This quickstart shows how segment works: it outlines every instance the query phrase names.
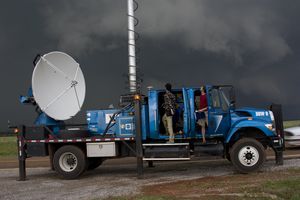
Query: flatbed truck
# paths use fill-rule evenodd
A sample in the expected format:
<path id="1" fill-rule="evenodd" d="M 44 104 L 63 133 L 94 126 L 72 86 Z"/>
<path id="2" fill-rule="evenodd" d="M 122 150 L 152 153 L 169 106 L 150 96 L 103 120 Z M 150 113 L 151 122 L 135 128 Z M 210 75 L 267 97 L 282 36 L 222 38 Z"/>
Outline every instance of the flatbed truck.
<path id="1" fill-rule="evenodd" d="M 162 118 L 164 111 L 162 106 L 165 90 L 149 89 L 147 96 L 136 94 L 122 95 L 120 99 L 120 108 L 116 109 L 90 110 L 86 112 L 86 123 L 69 125 L 63 122 L 52 119 L 43 112 L 39 112 L 39 116 L 33 126 L 22 125 L 15 127 L 18 139 L 19 180 L 26 180 L 26 159 L 35 156 L 49 156 L 52 169 L 65 179 L 75 179 L 80 177 L 85 171 L 94 169 L 101 165 L 104 160 L 113 158 L 132 157 L 137 157 L 137 171 L 138 177 L 142 177 L 143 171 L 143 162 L 147 161 L 150 166 L 156 161 L 187 160 L 209 154 L 218 155 L 229 160 L 237 171 L 244 173 L 256 171 L 263 165 L 266 156 L 265 151 L 268 147 L 274 150 L 277 164 L 283 164 L 284 138 L 281 105 L 273 103 L 269 109 L 241 108 L 236 108 L 234 90 L 233 86 L 225 85 L 206 85 L 208 108 L 208 123 L 206 127 L 206 143 L 202 144 L 201 128 L 197 123 L 197 118 L 195 113 L 198 109 L 200 94 L 200 87 L 175 89 L 171 91 L 176 97 L 176 110 L 173 120 L 175 136 L 175 144 L 166 143 L 169 139 L 162 122 Z M 22 102 L 36 105 L 33 96 L 22 97 Z"/>

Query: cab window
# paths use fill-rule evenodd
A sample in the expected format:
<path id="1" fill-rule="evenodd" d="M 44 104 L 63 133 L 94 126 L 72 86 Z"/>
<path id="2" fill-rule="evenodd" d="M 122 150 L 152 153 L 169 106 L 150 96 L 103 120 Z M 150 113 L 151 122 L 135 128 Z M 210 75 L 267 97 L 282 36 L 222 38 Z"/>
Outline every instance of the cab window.
<path id="1" fill-rule="evenodd" d="M 219 95 L 219 93 L 217 89 L 212 89 L 210 92 L 211 101 L 210 103 L 212 107 L 216 108 L 220 108 L 221 106 Z"/>

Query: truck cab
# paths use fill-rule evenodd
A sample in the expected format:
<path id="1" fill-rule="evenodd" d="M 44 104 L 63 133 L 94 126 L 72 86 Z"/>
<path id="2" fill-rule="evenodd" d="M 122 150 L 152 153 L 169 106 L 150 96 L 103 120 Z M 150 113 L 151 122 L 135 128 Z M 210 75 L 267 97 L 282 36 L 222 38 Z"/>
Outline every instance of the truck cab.
<path id="1" fill-rule="evenodd" d="M 283 146 L 283 135 L 275 126 L 276 121 L 273 112 L 267 109 L 245 108 L 237 109 L 235 105 L 235 96 L 233 86 L 227 85 L 216 86 L 206 85 L 206 94 L 208 105 L 208 122 L 205 127 L 207 144 L 201 144 L 202 138 L 201 127 L 198 125 L 196 112 L 199 108 L 200 91 L 200 87 L 184 88 L 171 90 L 176 98 L 176 111 L 173 117 L 173 128 L 175 136 L 175 143 L 188 143 L 190 150 L 196 155 L 202 155 L 198 151 L 207 152 L 207 149 L 214 154 L 218 151 L 224 157 L 232 161 L 238 170 L 242 172 L 248 172 L 258 168 L 257 166 L 261 164 L 265 157 L 265 149 L 268 147 L 274 148 L 275 153 L 282 152 Z M 164 90 L 149 90 L 148 94 L 149 120 L 149 131 L 147 134 L 147 138 L 144 142 L 152 141 L 161 142 L 168 140 L 169 136 L 166 133 L 162 120 L 164 110 L 162 106 L 163 101 Z M 154 157 L 158 154 L 148 155 Z M 153 151 L 156 147 L 151 147 Z M 216 147 L 214 151 L 213 145 Z M 164 151 L 168 151 L 167 147 Z"/>
<path id="2" fill-rule="evenodd" d="M 263 109 L 246 108 L 238 109 L 235 108 L 235 103 L 234 88 L 231 86 L 205 86 L 207 93 L 206 95 L 208 104 L 208 123 L 206 126 L 206 135 L 208 138 L 215 139 L 217 138 L 226 142 L 229 142 L 234 132 L 241 128 L 250 127 L 255 127 L 259 131 L 263 132 L 267 136 L 275 136 L 276 134 L 274 127 L 275 120 L 272 111 Z M 201 130 L 197 122 L 197 117 L 196 112 L 199 108 L 200 91 L 200 87 L 193 88 L 188 88 L 176 89 L 172 91 L 176 98 L 176 111 L 173 120 L 174 131 L 177 139 L 198 139 L 202 137 Z M 150 90 L 148 94 L 149 116 L 149 138 L 154 139 L 164 139 L 168 137 L 162 122 L 162 118 L 164 111 L 162 107 L 165 91 L 161 90 Z"/>

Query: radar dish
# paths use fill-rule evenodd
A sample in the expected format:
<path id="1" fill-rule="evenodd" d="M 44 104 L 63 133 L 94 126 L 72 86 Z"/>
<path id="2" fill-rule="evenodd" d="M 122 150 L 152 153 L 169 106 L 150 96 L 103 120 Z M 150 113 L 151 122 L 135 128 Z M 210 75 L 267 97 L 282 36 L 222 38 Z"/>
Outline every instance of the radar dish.
<path id="1" fill-rule="evenodd" d="M 86 90 L 84 77 L 78 63 L 70 56 L 62 52 L 51 52 L 42 56 L 41 56 L 34 69 L 32 79 L 32 85 L 33 95 L 37 103 L 43 112 L 44 112 L 49 116 L 56 120 L 65 120 L 69 119 L 77 114 L 80 110 L 83 104 Z"/>

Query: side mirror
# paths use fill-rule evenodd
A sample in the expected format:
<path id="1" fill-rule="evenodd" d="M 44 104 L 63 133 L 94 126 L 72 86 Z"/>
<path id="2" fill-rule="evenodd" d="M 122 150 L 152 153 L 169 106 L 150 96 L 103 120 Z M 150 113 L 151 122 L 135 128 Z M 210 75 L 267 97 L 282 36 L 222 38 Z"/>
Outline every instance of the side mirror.
<path id="1" fill-rule="evenodd" d="M 229 92 L 231 93 L 229 93 L 230 97 L 230 108 L 233 109 L 235 108 L 235 104 L 236 102 L 234 89 L 232 86 Z"/>

